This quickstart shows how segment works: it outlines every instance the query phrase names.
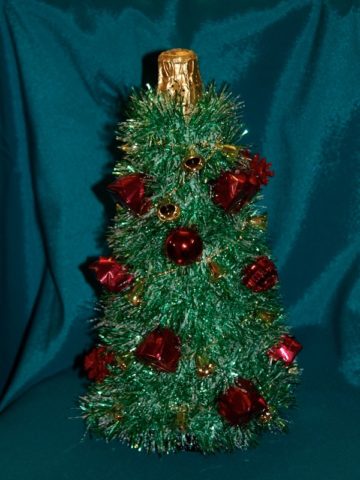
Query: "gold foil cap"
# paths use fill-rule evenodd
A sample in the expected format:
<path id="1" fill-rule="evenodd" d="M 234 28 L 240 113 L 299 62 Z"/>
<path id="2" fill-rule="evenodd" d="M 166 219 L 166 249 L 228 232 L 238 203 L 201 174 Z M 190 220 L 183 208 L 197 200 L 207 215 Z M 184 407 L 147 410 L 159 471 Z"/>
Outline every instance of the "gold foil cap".
<path id="1" fill-rule="evenodd" d="M 158 58 L 158 85 L 157 89 L 158 93 L 165 92 L 173 96 L 180 95 L 182 98 L 183 111 L 184 115 L 189 115 L 192 109 L 202 92 L 202 85 L 198 63 L 197 55 L 192 50 L 182 49 L 173 49 L 162 52 Z"/>

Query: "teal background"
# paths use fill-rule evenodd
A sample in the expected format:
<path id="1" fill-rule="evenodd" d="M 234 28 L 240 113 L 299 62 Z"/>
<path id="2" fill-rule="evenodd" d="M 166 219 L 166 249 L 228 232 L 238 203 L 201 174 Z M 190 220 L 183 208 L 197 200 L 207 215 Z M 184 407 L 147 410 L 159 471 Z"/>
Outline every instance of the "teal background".
<path id="1" fill-rule="evenodd" d="M 0 55 L 1 241 L 0 408 L 0 468 L 5 480 L 29 478 L 77 479 L 104 478 L 187 478 L 320 479 L 359 478 L 360 468 L 355 458 L 360 445 L 359 425 L 360 377 L 359 182 L 360 70 L 359 5 L 357 1 L 208 1 L 22 0 L 1 1 Z M 193 453 L 161 458 L 138 454 L 122 446 L 87 439 L 81 443 L 84 426 L 80 420 L 66 420 L 78 414 L 74 405 L 85 384 L 73 368 L 77 358 L 91 343 L 89 319 L 94 316 L 95 293 L 83 272 L 88 259 L 105 251 L 104 232 L 113 209 L 104 190 L 114 163 L 113 131 L 130 87 L 154 81 L 154 52 L 175 47 L 191 48 L 198 52 L 203 80 L 225 82 L 247 103 L 244 118 L 249 130 L 248 141 L 272 163 L 276 174 L 263 194 L 269 214 L 269 237 L 279 270 L 283 297 L 294 333 L 305 346 L 299 360 L 305 370 L 298 396 L 299 408 L 288 415 L 294 423 L 288 436 L 267 436 L 258 450 L 206 458 Z"/>

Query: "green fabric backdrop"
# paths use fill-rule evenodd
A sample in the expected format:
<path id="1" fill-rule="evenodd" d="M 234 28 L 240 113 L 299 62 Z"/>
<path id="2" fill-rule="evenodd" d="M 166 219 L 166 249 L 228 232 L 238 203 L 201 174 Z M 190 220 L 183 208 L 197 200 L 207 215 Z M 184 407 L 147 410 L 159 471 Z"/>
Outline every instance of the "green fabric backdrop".
<path id="1" fill-rule="evenodd" d="M 249 130 L 248 141 L 272 163 L 276 173 L 265 193 L 264 203 L 268 207 L 270 240 L 280 273 L 283 297 L 294 332 L 305 347 L 299 362 L 306 366 L 303 387 L 302 421 L 307 422 L 312 388 L 314 406 L 330 426 L 335 412 L 346 416 L 351 437 L 360 385 L 360 298 L 359 257 L 360 191 L 359 134 L 360 118 L 359 5 L 357 1 L 299 1 L 131 0 L 2 0 L 0 37 L 1 201 L 1 280 L 0 371 L 1 409 L 7 406 L 36 383 L 74 365 L 75 357 L 91 345 L 89 321 L 94 315 L 95 294 L 84 273 L 87 260 L 105 251 L 104 232 L 113 209 L 105 191 L 114 160 L 113 129 L 121 114 L 121 105 L 131 86 L 155 81 L 155 52 L 174 47 L 192 48 L 198 53 L 203 81 L 227 82 L 246 102 L 245 119 Z M 40 402 L 42 415 L 52 418 L 51 402 L 59 395 L 66 409 L 83 387 L 74 387 L 75 377 L 65 373 L 50 380 L 47 408 Z M 40 412 L 34 406 L 44 392 L 38 386 L 2 414 L 5 427 L 16 408 L 40 420 Z M 4 428 L 8 449 L 17 444 L 16 429 Z M 337 401 L 352 396 L 353 411 Z M 322 398 L 333 398 L 327 408 Z M 66 432 L 66 422 L 56 428 Z M 221 467 L 204 479 L 221 472 Z M 27 430 L 36 427 L 25 422 Z"/>

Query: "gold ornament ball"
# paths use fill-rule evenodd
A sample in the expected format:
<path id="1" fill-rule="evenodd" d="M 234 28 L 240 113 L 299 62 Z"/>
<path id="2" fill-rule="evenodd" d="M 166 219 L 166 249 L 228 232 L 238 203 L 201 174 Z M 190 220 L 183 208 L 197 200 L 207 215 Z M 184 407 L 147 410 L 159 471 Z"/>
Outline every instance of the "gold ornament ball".
<path id="1" fill-rule="evenodd" d="M 204 158 L 199 155 L 195 153 L 191 153 L 188 157 L 183 160 L 182 165 L 184 170 L 188 172 L 194 173 L 198 172 L 203 169 L 203 168 L 205 164 Z"/>
<path id="2" fill-rule="evenodd" d="M 164 222 L 169 221 L 173 221 L 180 217 L 181 210 L 179 206 L 171 202 L 166 202 L 159 204 L 157 208 L 157 215 L 160 220 Z"/>

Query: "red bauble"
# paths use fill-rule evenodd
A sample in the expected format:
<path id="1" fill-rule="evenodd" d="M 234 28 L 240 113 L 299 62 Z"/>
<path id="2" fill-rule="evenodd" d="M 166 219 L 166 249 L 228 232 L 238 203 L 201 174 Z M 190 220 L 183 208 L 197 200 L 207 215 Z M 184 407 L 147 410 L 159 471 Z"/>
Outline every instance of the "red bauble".
<path id="1" fill-rule="evenodd" d="M 245 152 L 245 156 L 250 159 L 248 170 L 243 170 L 237 169 L 233 171 L 225 171 L 220 176 L 213 184 L 213 201 L 225 210 L 229 212 L 234 212 L 238 211 L 255 196 L 263 185 L 268 184 L 268 177 L 274 175 L 269 169 L 271 164 L 267 163 L 265 159 L 261 159 L 258 154 L 251 156 L 249 152 Z"/>
<path id="2" fill-rule="evenodd" d="M 265 400 L 259 393 L 253 383 L 249 380 L 241 378 L 238 378 L 233 386 L 229 387 L 218 399 L 218 413 L 222 416 L 232 425 L 243 425 L 249 422 L 254 417 L 260 414 L 268 408 Z"/>
<path id="3" fill-rule="evenodd" d="M 159 327 L 148 334 L 142 342 L 138 346 L 135 352 L 136 357 L 142 361 L 150 365 L 156 369 L 165 372 L 172 372 L 176 371 L 181 354 L 180 349 L 180 339 L 171 329 Z"/>
<path id="4" fill-rule="evenodd" d="M 134 279 L 134 275 L 128 272 L 126 266 L 120 264 L 110 257 L 111 258 L 100 257 L 98 261 L 93 262 L 89 267 L 89 269 L 94 270 L 98 281 L 111 292 L 119 292 L 125 289 L 133 283 Z"/>
<path id="5" fill-rule="evenodd" d="M 120 177 L 106 188 L 115 193 L 119 201 L 123 206 L 128 208 L 138 215 L 141 215 L 147 212 L 150 208 L 151 204 L 151 200 L 145 196 L 145 185 L 146 176 L 141 173 L 134 173 Z"/>
<path id="6" fill-rule="evenodd" d="M 178 265 L 185 266 L 194 263 L 202 255 L 203 245 L 201 238 L 195 230 L 185 227 L 180 227 L 170 231 L 165 242 L 165 247 L 166 253 L 170 260 Z"/>
<path id="7" fill-rule="evenodd" d="M 113 353 L 109 352 L 104 346 L 99 346 L 94 348 L 85 356 L 84 361 L 84 368 L 86 372 L 89 379 L 94 380 L 98 382 L 102 382 L 109 373 L 107 366 L 115 362 L 115 357 Z"/>
<path id="8" fill-rule="evenodd" d="M 295 338 L 288 335 L 282 335 L 280 341 L 274 346 L 269 349 L 267 353 L 269 357 L 276 361 L 281 360 L 287 365 L 291 365 L 294 360 L 296 356 L 301 350 L 302 346 Z"/>
<path id="9" fill-rule="evenodd" d="M 273 287 L 278 281 L 278 276 L 275 264 L 266 256 L 260 256 L 251 264 L 245 267 L 243 271 L 243 276 L 242 281 L 244 285 L 255 292 L 262 292 L 267 290 Z"/>

